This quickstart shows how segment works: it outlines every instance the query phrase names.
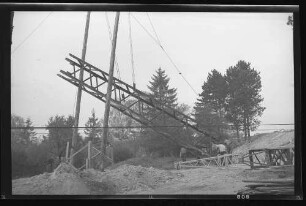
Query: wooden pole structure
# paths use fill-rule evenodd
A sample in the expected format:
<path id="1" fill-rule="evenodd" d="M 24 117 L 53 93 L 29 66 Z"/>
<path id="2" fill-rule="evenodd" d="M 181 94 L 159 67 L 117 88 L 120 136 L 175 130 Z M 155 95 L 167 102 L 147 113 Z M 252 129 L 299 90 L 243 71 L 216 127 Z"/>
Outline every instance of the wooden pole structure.
<path id="1" fill-rule="evenodd" d="M 88 168 L 87 169 L 91 168 L 91 141 L 89 141 L 88 144 Z"/>
<path id="2" fill-rule="evenodd" d="M 68 162 L 69 156 L 69 142 L 68 140 L 66 147 L 66 162 Z"/>
<path id="3" fill-rule="evenodd" d="M 71 155 L 73 155 L 75 151 L 75 148 L 77 144 L 77 138 L 79 119 L 80 107 L 81 101 L 82 89 L 83 75 L 84 71 L 83 68 L 83 64 L 81 68 L 80 67 L 80 72 L 79 77 L 80 83 L 78 88 L 77 99 L 76 107 L 75 112 L 74 126 L 72 140 L 71 151 Z M 86 52 L 87 44 L 88 34 L 90 19 L 90 12 L 87 12 L 87 16 L 86 21 L 85 31 L 83 43 L 82 56 L 82 60 L 85 61 Z M 71 164 L 74 165 L 74 159 L 75 158 L 71 157 Z"/>
<path id="4" fill-rule="evenodd" d="M 109 75 L 107 90 L 106 102 L 104 115 L 103 128 L 104 128 L 103 133 L 103 139 L 101 147 L 102 149 L 102 159 L 103 163 L 102 169 L 103 171 L 106 165 L 103 157 L 106 156 L 106 148 L 108 133 L 108 123 L 110 108 L 111 91 L 112 87 L 113 75 L 114 68 L 115 54 L 117 38 L 118 27 L 119 21 L 120 12 L 117 12 L 116 14 L 114 30 L 113 32 L 112 47 L 110 62 Z"/>

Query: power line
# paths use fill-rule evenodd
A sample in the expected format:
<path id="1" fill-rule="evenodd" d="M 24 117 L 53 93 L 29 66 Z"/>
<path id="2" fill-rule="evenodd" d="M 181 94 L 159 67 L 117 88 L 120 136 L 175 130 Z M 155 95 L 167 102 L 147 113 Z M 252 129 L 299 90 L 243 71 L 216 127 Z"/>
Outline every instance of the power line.
<path id="1" fill-rule="evenodd" d="M 32 31 L 19 45 L 15 47 L 15 49 L 10 53 L 12 54 L 22 45 L 26 42 L 27 38 L 28 40 L 32 34 L 41 26 L 52 13 L 51 11 L 38 25 L 33 31 L 32 29 Z"/>
<path id="2" fill-rule="evenodd" d="M 100 129 L 107 128 L 112 128 L 116 129 L 116 128 L 120 129 L 125 128 L 129 129 L 130 128 L 148 128 L 169 127 L 183 127 L 185 126 L 169 125 L 171 126 L 162 125 L 160 126 L 116 126 L 100 127 L 60 127 L 62 126 L 56 127 L 11 127 L 11 129 L 42 129 L 66 129 L 77 128 L 81 129 L 92 128 Z"/>
<path id="3" fill-rule="evenodd" d="M 143 29 L 153 40 L 154 42 L 155 40 L 155 43 L 159 46 L 161 46 L 159 43 L 150 33 L 138 20 L 139 19 L 135 19 L 137 18 L 132 14 L 131 15 L 135 20 Z"/>
<path id="4" fill-rule="evenodd" d="M 93 128 L 98 128 L 96 129 L 103 128 L 139 128 L 148 128 L 169 127 L 182 128 L 187 126 L 179 125 L 161 125 L 159 126 L 119 126 L 99 127 L 76 127 L 80 129 Z M 33 126 L 35 127 L 31 127 L 30 128 L 37 129 L 60 129 L 60 128 L 65 129 L 76 128 L 74 127 L 65 127 L 61 126 L 57 127 L 51 127 L 43 126 L 39 127 Z M 212 126 L 210 127 L 219 126 L 235 126 L 233 125 L 221 125 L 218 124 L 214 125 L 204 125 L 202 126 L 207 127 Z M 280 126 L 289 125 L 295 125 L 293 124 L 262 124 L 259 126 L 268 125 L 282 125 Z M 28 128 L 30 127 L 15 127 L 11 127 L 11 129 L 30 129 Z M 258 129 L 261 130 L 275 130 L 273 129 Z"/>
<path id="5" fill-rule="evenodd" d="M 149 16 L 148 12 L 146 12 L 148 18 L 152 28 L 155 34 L 155 36 L 160 45 L 161 45 L 161 43 L 156 31 Z"/>
<path id="6" fill-rule="evenodd" d="M 146 32 L 155 42 L 164 52 L 168 58 L 179 74 L 180 75 L 181 75 L 183 79 L 193 91 L 197 96 L 198 94 L 195 90 L 183 75 L 181 71 L 180 71 L 178 67 L 174 62 L 173 60 L 169 55 L 161 44 L 159 40 L 159 38 L 158 40 L 154 38 L 146 28 L 138 21 L 134 15 L 132 15 L 132 16 L 136 21 Z M 158 37 L 155 30 L 153 25 L 151 21 L 150 19 L 150 21 L 152 26 L 155 33 L 157 37 L 158 38 Z"/>

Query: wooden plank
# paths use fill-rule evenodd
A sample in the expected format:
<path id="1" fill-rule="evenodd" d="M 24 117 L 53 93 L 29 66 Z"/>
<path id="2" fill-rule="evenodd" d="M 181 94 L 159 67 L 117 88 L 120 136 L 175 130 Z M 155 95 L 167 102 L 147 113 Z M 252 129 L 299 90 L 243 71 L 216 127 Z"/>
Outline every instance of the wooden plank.
<path id="1" fill-rule="evenodd" d="M 88 158 L 86 158 L 86 162 L 85 166 L 86 164 L 86 169 L 89 169 L 88 162 Z"/>
<path id="2" fill-rule="evenodd" d="M 250 188 L 263 187 L 279 187 L 281 188 L 292 187 L 290 188 L 294 187 L 294 184 L 277 184 L 267 183 L 265 184 L 257 184 L 247 185 L 245 186 Z"/>
<path id="3" fill-rule="evenodd" d="M 66 147 L 66 161 L 70 160 L 69 159 L 69 142 L 68 140 Z"/>
<path id="4" fill-rule="evenodd" d="M 294 180 L 242 180 L 242 182 L 253 183 L 273 183 L 282 184 L 286 184 L 290 183 L 294 184 Z"/>
<path id="5" fill-rule="evenodd" d="M 99 150 L 93 146 L 92 145 L 92 149 L 96 150 L 98 152 L 102 152 Z"/>
<path id="6" fill-rule="evenodd" d="M 86 165 L 85 163 L 84 165 L 77 169 L 79 170 L 83 169 Z"/>
<path id="7" fill-rule="evenodd" d="M 252 169 L 254 167 L 254 163 L 252 154 L 252 150 L 249 150 L 249 155 L 250 165 Z"/>
<path id="8" fill-rule="evenodd" d="M 290 194 L 294 192 L 294 191 L 293 187 L 292 189 L 278 189 L 262 188 L 256 188 L 257 191 L 266 192 L 266 193 L 279 194 L 283 194 L 290 193 Z"/>
<path id="9" fill-rule="evenodd" d="M 87 144 L 84 146 L 79 150 L 72 155 L 71 155 L 69 159 L 71 159 L 73 157 L 77 154 L 88 146 L 88 144 Z"/>
<path id="10" fill-rule="evenodd" d="M 205 168 L 208 166 L 193 166 L 185 165 L 181 165 L 181 168 Z"/>
<path id="11" fill-rule="evenodd" d="M 254 155 L 257 160 L 259 164 L 262 164 L 258 158 L 256 154 Z"/>
<path id="12" fill-rule="evenodd" d="M 88 162 L 88 168 L 91 168 L 91 141 L 88 141 L 88 158 L 87 156 Z"/>

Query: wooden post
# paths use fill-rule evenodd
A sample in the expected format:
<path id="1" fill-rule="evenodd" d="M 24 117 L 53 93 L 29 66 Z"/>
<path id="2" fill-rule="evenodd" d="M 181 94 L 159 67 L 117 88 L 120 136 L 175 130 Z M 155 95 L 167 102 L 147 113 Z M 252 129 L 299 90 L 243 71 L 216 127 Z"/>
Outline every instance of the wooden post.
<path id="1" fill-rule="evenodd" d="M 109 75 L 107 90 L 106 102 L 105 107 L 103 126 L 104 130 L 103 131 L 103 139 L 101 147 L 102 149 L 102 161 L 104 161 L 103 155 L 104 156 L 106 156 L 106 148 L 108 133 L 108 123 L 110 108 L 110 103 L 112 86 L 113 76 L 114 67 L 115 55 L 118 28 L 120 12 L 117 12 L 116 15 L 114 30 L 113 34 L 112 47 L 110 62 Z M 103 171 L 106 164 L 104 162 L 102 170 Z"/>
<path id="2" fill-rule="evenodd" d="M 68 140 L 66 147 L 66 162 L 68 162 L 69 158 L 69 142 Z"/>
<path id="3" fill-rule="evenodd" d="M 91 141 L 89 141 L 88 144 L 88 158 L 87 156 L 88 162 L 88 168 L 91 168 Z"/>
<path id="4" fill-rule="evenodd" d="M 268 167 L 272 166 L 271 165 L 271 162 L 270 153 L 268 149 L 265 149 L 265 159 Z"/>
<path id="5" fill-rule="evenodd" d="M 85 168 L 88 169 L 89 169 L 88 164 L 88 158 L 86 158 L 86 163 L 84 164 L 86 164 Z"/>
<path id="6" fill-rule="evenodd" d="M 71 153 L 71 155 L 73 155 L 75 151 L 74 150 L 77 144 L 77 137 L 78 131 L 79 117 L 81 100 L 82 90 L 83 75 L 84 71 L 83 69 L 83 65 L 81 65 L 80 70 L 79 78 L 80 82 L 78 89 L 77 100 L 75 112 L 74 126 L 72 138 Z M 87 14 L 85 30 L 83 45 L 82 54 L 82 60 L 85 61 L 86 52 L 88 35 L 89 26 L 90 18 L 90 12 L 87 12 Z M 72 165 L 74 165 L 74 159 L 73 156 L 70 160 Z"/>
<path id="7" fill-rule="evenodd" d="M 253 160 L 252 152 L 253 151 L 249 150 L 249 157 L 251 169 L 253 169 L 254 165 Z"/>

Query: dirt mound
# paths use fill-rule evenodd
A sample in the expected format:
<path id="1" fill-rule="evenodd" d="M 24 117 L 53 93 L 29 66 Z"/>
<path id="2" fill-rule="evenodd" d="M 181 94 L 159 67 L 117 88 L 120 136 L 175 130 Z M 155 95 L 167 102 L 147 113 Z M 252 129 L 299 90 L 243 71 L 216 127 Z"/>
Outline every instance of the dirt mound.
<path id="1" fill-rule="evenodd" d="M 173 169 L 174 167 L 174 162 L 179 161 L 180 159 L 176 157 L 162 157 L 158 158 L 144 157 L 135 157 L 115 164 L 109 167 L 111 169 L 115 169 L 120 166 L 123 165 L 127 164 L 128 165 L 140 166 L 149 168 L 151 167 L 159 169 L 168 170 Z"/>
<path id="2" fill-rule="evenodd" d="M 180 178 L 169 171 L 160 170 L 151 167 L 147 168 L 140 166 L 126 165 L 122 165 L 114 169 L 103 172 L 95 170 L 90 169 L 81 173 L 96 182 L 99 182 L 107 184 L 111 186 L 114 186 L 117 194 L 126 194 L 131 191 L 135 191 L 139 190 L 144 191 L 149 191 L 164 183 L 169 182 L 175 179 Z"/>
<path id="3" fill-rule="evenodd" d="M 242 145 L 238 147 L 233 150 L 233 154 L 241 154 L 239 155 L 247 154 L 249 150 L 253 149 L 268 148 L 274 148 L 286 146 L 294 146 L 294 131 L 284 131 L 280 132 L 277 132 L 269 133 L 252 137 L 253 140 L 250 142 Z"/>
<path id="4" fill-rule="evenodd" d="M 83 182 L 78 173 L 77 170 L 70 165 L 65 163 L 61 163 L 55 170 L 53 173 L 46 173 L 29 178 L 25 178 L 13 180 L 13 189 L 12 194 L 39 195 L 79 195 L 84 194 L 82 195 L 90 194 L 90 191 L 85 183 Z"/>

